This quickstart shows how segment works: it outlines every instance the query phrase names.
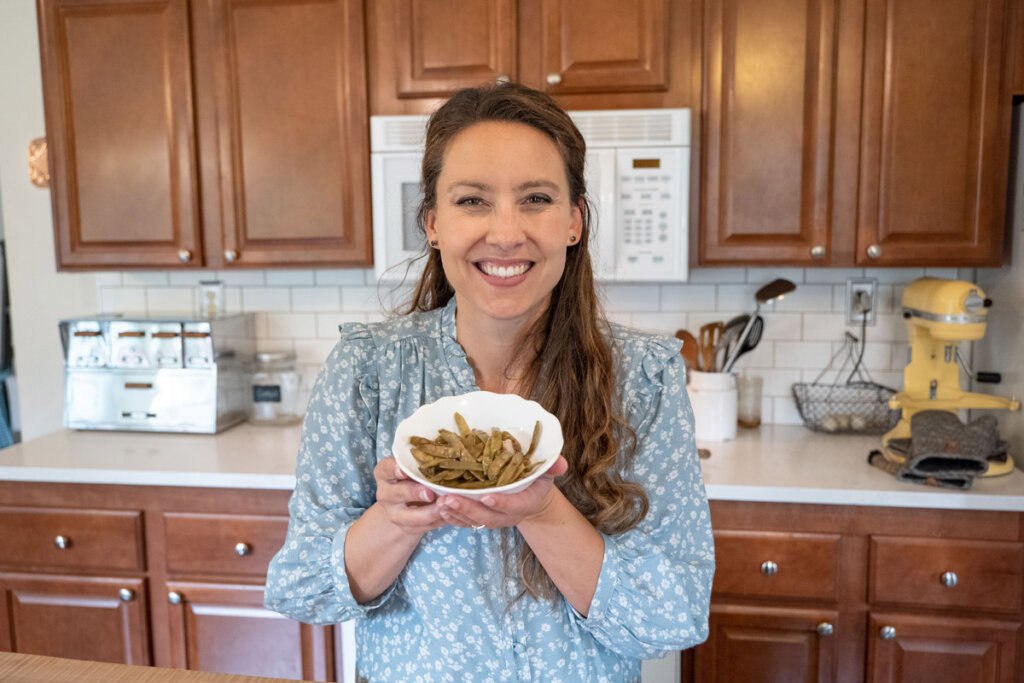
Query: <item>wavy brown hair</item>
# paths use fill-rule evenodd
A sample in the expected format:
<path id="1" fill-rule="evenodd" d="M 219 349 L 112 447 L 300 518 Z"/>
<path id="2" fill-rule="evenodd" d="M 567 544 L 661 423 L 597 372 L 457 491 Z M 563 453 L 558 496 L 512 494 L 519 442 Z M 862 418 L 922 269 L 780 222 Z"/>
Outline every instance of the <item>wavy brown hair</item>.
<path id="1" fill-rule="evenodd" d="M 622 533 L 636 526 L 647 513 L 648 499 L 642 486 L 619 476 L 635 454 L 636 434 L 615 407 L 619 399 L 612 351 L 607 340 L 607 325 L 597 297 L 589 252 L 591 217 L 584 177 L 585 141 L 569 116 L 546 94 L 512 83 L 459 90 L 428 121 L 421 181 L 423 196 L 418 215 L 419 228 L 423 231 L 427 212 L 436 208 L 437 184 L 448 143 L 461 131 L 484 120 L 526 124 L 550 137 L 564 161 L 571 203 L 580 207 L 584 218 L 580 243 L 567 248 L 565 270 L 552 292 L 548 310 L 524 336 L 518 348 L 535 353 L 527 362 L 522 391 L 560 419 L 564 437 L 563 455 L 568 463 L 568 471 L 555 483 L 565 496 L 599 531 L 608 534 Z M 553 599 L 557 589 L 519 533 L 505 534 L 505 573 L 519 575 L 524 591 L 535 598 Z M 439 252 L 431 248 L 407 312 L 432 310 L 445 306 L 455 292 L 445 275 Z"/>

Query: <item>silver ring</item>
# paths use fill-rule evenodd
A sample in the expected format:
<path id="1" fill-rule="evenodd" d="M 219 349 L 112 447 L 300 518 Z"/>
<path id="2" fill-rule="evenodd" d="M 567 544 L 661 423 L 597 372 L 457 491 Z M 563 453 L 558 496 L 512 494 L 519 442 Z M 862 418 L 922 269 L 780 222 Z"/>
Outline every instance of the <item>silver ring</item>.
<path id="1" fill-rule="evenodd" d="M 471 527 L 474 531 L 478 531 L 482 529 L 486 526 L 485 524 L 482 524 L 478 525 L 474 525 Z"/>

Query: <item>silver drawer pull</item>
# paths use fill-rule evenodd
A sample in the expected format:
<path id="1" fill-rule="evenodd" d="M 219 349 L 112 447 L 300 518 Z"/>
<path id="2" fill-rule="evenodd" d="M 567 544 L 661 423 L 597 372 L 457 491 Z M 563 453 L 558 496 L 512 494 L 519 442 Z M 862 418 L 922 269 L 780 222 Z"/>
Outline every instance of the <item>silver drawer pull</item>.
<path id="1" fill-rule="evenodd" d="M 818 634 L 822 636 L 829 636 L 833 635 L 834 631 L 834 625 L 827 621 L 819 623 L 816 629 Z"/>
<path id="2" fill-rule="evenodd" d="M 941 583 L 945 586 L 950 587 L 955 587 L 958 582 L 958 577 L 955 572 L 947 571 L 942 574 L 940 578 Z"/>
<path id="3" fill-rule="evenodd" d="M 767 560 L 761 564 L 760 569 L 762 575 L 770 577 L 776 575 L 778 571 L 778 565 L 773 561 Z"/>
<path id="4" fill-rule="evenodd" d="M 879 633 L 880 637 L 884 640 L 893 640 L 896 636 L 896 629 L 892 626 L 885 626 L 880 629 Z"/>
<path id="5" fill-rule="evenodd" d="M 172 591 L 168 593 L 168 600 L 170 604 L 177 605 L 182 603 L 182 595 L 176 591 Z"/>
<path id="6" fill-rule="evenodd" d="M 62 535 L 57 535 L 54 540 L 55 546 L 59 549 L 65 549 L 71 546 L 71 539 L 67 537 Z"/>
<path id="7" fill-rule="evenodd" d="M 251 546 L 249 544 L 242 542 L 238 542 L 235 546 L 234 550 L 238 556 L 246 556 L 251 554 L 252 550 Z"/>
<path id="8" fill-rule="evenodd" d="M 135 597 L 135 593 L 132 589 L 124 588 L 120 588 L 119 593 L 120 599 L 125 602 L 131 601 Z"/>

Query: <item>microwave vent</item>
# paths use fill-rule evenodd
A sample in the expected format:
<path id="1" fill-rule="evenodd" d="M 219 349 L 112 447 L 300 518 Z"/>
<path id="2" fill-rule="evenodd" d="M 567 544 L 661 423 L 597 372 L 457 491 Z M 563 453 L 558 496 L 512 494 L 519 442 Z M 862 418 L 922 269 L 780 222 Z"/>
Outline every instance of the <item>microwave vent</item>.
<path id="1" fill-rule="evenodd" d="M 630 145 L 638 146 L 659 145 L 689 145 L 689 111 L 684 109 L 666 109 L 662 110 L 585 111 L 569 112 L 590 147 L 598 147 Z"/>
<path id="2" fill-rule="evenodd" d="M 371 130 L 371 149 L 378 152 L 387 151 L 397 152 L 414 151 L 422 151 L 424 147 L 426 126 L 429 116 L 420 116 L 374 116 L 370 118 Z"/>

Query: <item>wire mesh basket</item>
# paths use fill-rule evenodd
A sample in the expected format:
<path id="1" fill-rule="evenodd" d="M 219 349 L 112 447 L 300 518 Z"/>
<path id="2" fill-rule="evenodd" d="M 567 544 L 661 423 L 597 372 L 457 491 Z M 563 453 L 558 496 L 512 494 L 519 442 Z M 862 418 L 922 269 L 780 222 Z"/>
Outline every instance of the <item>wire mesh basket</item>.
<path id="1" fill-rule="evenodd" d="M 812 383 L 793 383 L 792 391 L 797 407 L 805 426 L 814 431 L 832 433 L 882 434 L 896 426 L 902 412 L 890 408 L 888 402 L 896 390 L 874 382 L 862 364 L 863 342 L 857 352 L 857 338 L 847 332 L 845 345 L 830 359 L 828 364 Z M 818 381 L 834 366 L 837 359 L 845 353 L 846 357 L 841 365 L 835 369 L 835 379 L 831 384 Z M 852 370 L 844 383 L 839 381 L 847 366 L 852 363 Z"/>

